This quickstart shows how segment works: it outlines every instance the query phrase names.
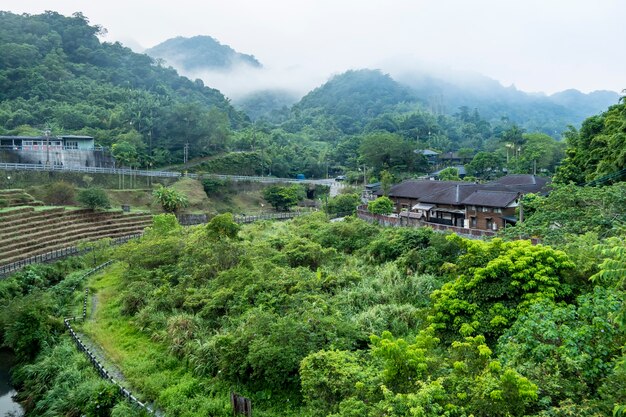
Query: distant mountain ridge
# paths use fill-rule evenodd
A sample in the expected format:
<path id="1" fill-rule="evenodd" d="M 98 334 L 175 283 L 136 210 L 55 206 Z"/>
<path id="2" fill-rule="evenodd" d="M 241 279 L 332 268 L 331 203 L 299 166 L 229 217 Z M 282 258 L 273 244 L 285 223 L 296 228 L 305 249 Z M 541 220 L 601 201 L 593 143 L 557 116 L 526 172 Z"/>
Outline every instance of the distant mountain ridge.
<path id="1" fill-rule="evenodd" d="M 417 72 L 407 72 L 395 77 L 400 83 L 410 86 L 417 96 L 427 101 L 432 110 L 451 114 L 464 106 L 478 109 L 481 115 L 489 121 L 497 121 L 505 119 L 518 124 L 529 131 L 538 131 L 554 135 L 566 130 L 568 125 L 579 127 L 584 119 L 605 110 L 610 106 L 618 103 L 620 95 L 612 91 L 596 91 L 586 94 L 574 89 L 570 89 L 550 95 L 539 93 L 527 93 L 518 89 L 514 86 L 505 87 L 497 81 L 483 75 L 476 74 L 460 79 Z"/>
<path id="2" fill-rule="evenodd" d="M 393 77 L 378 70 L 349 70 L 333 77 L 326 83 L 308 93 L 294 107 L 294 111 L 312 111 L 335 115 L 353 127 L 357 125 L 364 126 L 369 120 L 398 106 L 409 104 L 419 105 L 435 114 L 454 114 L 462 107 L 477 109 L 482 117 L 491 122 L 507 121 L 518 124 L 529 132 L 538 131 L 558 137 L 570 124 L 578 128 L 583 120 L 619 102 L 619 93 L 608 91 L 597 91 L 586 94 L 572 89 L 550 95 L 525 93 L 512 86 L 506 87 L 486 76 L 475 74 L 461 81 L 447 80 L 431 74 L 416 72 Z"/>
<path id="3" fill-rule="evenodd" d="M 145 51 L 146 54 L 154 58 L 163 59 L 170 65 L 184 72 L 203 70 L 229 70 L 238 65 L 243 64 L 255 68 L 262 68 L 261 63 L 252 55 L 240 53 L 235 50 L 228 45 L 221 44 L 218 40 L 210 36 L 204 36 L 200 35 L 189 38 L 181 37 L 169 39 Z"/>

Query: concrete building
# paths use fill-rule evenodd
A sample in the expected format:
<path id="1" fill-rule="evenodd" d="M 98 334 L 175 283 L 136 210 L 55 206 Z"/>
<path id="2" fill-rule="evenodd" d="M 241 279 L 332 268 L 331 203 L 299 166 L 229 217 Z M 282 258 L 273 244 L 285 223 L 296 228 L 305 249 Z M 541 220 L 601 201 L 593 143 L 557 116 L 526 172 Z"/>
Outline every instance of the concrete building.
<path id="1" fill-rule="evenodd" d="M 87 136 L 63 135 L 61 136 L 0 136 L 0 162 L 34 164 L 74 167 L 105 167 L 110 168 L 114 167 L 114 159 L 105 148 L 95 145 L 93 137 Z"/>

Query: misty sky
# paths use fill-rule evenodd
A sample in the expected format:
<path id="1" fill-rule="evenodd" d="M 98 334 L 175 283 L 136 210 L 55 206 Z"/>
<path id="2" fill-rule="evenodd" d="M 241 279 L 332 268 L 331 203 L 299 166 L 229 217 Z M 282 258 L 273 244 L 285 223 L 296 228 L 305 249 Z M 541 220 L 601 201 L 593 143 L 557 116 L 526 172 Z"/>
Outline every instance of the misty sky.
<path id="1" fill-rule="evenodd" d="M 119 41 L 135 49 L 138 44 L 146 49 L 174 36 L 209 35 L 241 52 L 255 55 L 266 67 L 276 71 L 274 77 L 287 79 L 291 72 L 307 79 L 307 88 L 320 84 L 334 74 L 352 68 L 378 68 L 391 73 L 414 66 L 425 66 L 482 73 L 506 85 L 515 84 L 520 90 L 552 93 L 574 87 L 585 92 L 600 89 L 620 91 L 626 87 L 626 0 L 274 0 L 206 0 L 201 2 L 188 0 L 165 1 L 161 0 L 1 0 L 0 9 L 18 13 L 40 13 L 46 9 L 68 15 L 79 10 L 94 23 L 108 29 L 105 41 Z"/>

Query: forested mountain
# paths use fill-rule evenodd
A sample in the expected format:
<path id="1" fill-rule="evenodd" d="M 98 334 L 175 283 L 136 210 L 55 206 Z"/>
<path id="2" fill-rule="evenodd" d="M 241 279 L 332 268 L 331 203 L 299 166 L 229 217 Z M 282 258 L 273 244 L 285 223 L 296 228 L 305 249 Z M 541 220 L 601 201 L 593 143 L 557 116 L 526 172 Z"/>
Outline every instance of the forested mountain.
<path id="1" fill-rule="evenodd" d="M 593 116 L 584 121 L 580 130 L 570 129 L 565 135 L 567 143 L 567 156 L 564 160 L 556 176 L 556 180 L 564 183 L 571 182 L 578 184 L 605 179 L 609 182 L 616 181 L 626 177 L 626 173 L 619 173 L 626 169 L 626 102 L 623 98 L 621 103 L 611 107 L 605 112 L 599 115 Z M 605 178 L 612 175 L 612 178 Z"/>
<path id="2" fill-rule="evenodd" d="M 276 123 L 284 121 L 289 112 L 289 108 L 299 100 L 299 96 L 294 93 L 286 90 L 263 90 L 255 91 L 244 96 L 233 100 L 235 107 L 243 111 L 254 121 L 261 119 Z"/>
<path id="3" fill-rule="evenodd" d="M 620 96 L 615 92 L 607 91 L 596 91 L 586 95 L 576 90 L 568 90 L 548 96 L 543 94 L 531 94 L 518 90 L 514 86 L 504 87 L 499 82 L 485 76 L 473 74 L 449 75 L 433 75 L 416 72 L 400 75 L 397 79 L 410 86 L 418 96 L 428 101 L 430 110 L 445 113 L 453 113 L 460 107 L 477 108 L 488 121 L 493 122 L 504 119 L 517 124 L 529 131 L 537 131 L 557 137 L 571 125 L 578 127 L 585 118 L 602 111 L 617 102 Z"/>
<path id="4" fill-rule="evenodd" d="M 563 155 L 563 145 L 550 136 L 535 132 L 528 132 L 506 119 L 488 123 L 478 110 L 463 106 L 451 115 L 433 113 L 411 90 L 395 81 L 388 75 L 376 70 L 357 70 L 338 75 L 308 94 L 289 110 L 285 108 L 272 114 L 273 119 L 264 118 L 256 123 L 254 127 L 237 133 L 235 142 L 238 149 L 261 152 L 266 171 L 279 175 L 286 173 L 290 176 L 300 173 L 311 176 L 352 172 L 351 179 L 363 176 L 362 169 L 366 166 L 368 180 L 377 181 L 382 171 L 390 171 L 398 179 L 417 176 L 435 169 L 415 150 L 430 149 L 441 153 L 456 152 L 469 161 L 476 155 L 477 159 L 473 165 L 472 175 L 479 177 L 503 175 L 504 169 L 515 173 L 552 172 Z"/>
<path id="5" fill-rule="evenodd" d="M 46 125 L 54 132 L 93 135 L 99 144 L 109 146 L 123 165 L 151 167 L 181 161 L 184 144 L 189 143 L 190 158 L 232 151 L 249 151 L 258 163 L 245 166 L 245 172 L 290 177 L 300 173 L 313 177 L 352 172 L 355 179 L 365 164 L 368 178 L 375 181 L 384 169 L 400 178 L 418 176 L 432 169 L 414 149 L 430 149 L 440 152 L 459 152 L 470 157 L 485 151 L 494 155 L 480 157 L 475 166 L 475 173 L 513 172 L 528 173 L 535 169 L 552 172 L 561 155 L 561 147 L 544 135 L 532 136 L 536 131 L 554 134 L 555 122 L 564 129 L 565 117 L 577 123 L 583 120 L 582 114 L 611 99 L 613 93 L 585 95 L 571 91 L 560 93 L 551 98 L 527 95 L 514 89 L 505 89 L 496 82 L 483 77 L 472 83 L 472 92 L 434 78 L 415 78 L 412 86 L 397 82 L 389 75 L 377 70 L 353 70 L 335 76 L 290 107 L 295 98 L 284 91 L 261 91 L 242 99 L 238 104 L 256 121 L 252 126 L 244 113 L 235 109 L 219 91 L 205 86 L 201 80 L 191 81 L 143 54 L 137 54 L 119 44 L 102 43 L 98 38 L 100 28 L 91 25 L 81 13 L 68 18 L 54 12 L 30 16 L 1 12 L 0 20 L 0 134 L 38 134 Z M 451 89 L 442 102 L 437 92 L 439 87 Z M 510 110 L 518 112 L 516 117 L 501 117 Z M 230 48 L 220 45 L 220 50 L 233 52 Z M 448 98 L 456 97 L 453 105 L 449 105 Z"/>
<path id="6" fill-rule="evenodd" d="M 146 50 L 145 53 L 154 58 L 159 58 L 165 60 L 168 65 L 171 65 L 184 73 L 193 71 L 204 70 L 227 70 L 231 69 L 235 66 L 243 64 L 256 68 L 262 68 L 261 64 L 253 55 L 243 54 L 236 51 L 228 45 L 224 45 L 215 39 L 209 36 L 195 36 L 190 38 L 180 37 L 169 39 L 153 47 Z"/>
<path id="7" fill-rule="evenodd" d="M 386 112 L 393 112 L 398 104 L 405 102 L 416 102 L 417 98 L 408 88 L 399 84 L 388 75 L 376 70 L 352 70 L 333 77 L 326 83 L 307 94 L 291 109 L 296 119 L 292 121 L 294 127 L 309 123 L 314 116 L 322 116 L 332 119 L 334 124 L 342 133 L 351 134 L 357 133 L 363 129 L 367 122 Z"/>
<path id="8" fill-rule="evenodd" d="M 192 156 L 220 149 L 231 127 L 237 128 L 247 124 L 247 117 L 234 109 L 219 91 L 206 87 L 201 80 L 192 81 L 179 75 L 173 70 L 158 65 L 147 55 L 137 54 L 117 43 L 102 43 L 98 38 L 101 28 L 89 25 L 88 19 L 79 12 L 68 18 L 52 11 L 39 15 L 19 15 L 0 11 L 0 132 L 5 134 L 36 133 L 45 126 L 51 127 L 53 133 L 80 133 L 94 136 L 98 143 L 109 146 L 121 143 L 130 164 L 164 163 L 181 156 L 183 144 L 187 141 L 194 143 L 190 150 Z"/>

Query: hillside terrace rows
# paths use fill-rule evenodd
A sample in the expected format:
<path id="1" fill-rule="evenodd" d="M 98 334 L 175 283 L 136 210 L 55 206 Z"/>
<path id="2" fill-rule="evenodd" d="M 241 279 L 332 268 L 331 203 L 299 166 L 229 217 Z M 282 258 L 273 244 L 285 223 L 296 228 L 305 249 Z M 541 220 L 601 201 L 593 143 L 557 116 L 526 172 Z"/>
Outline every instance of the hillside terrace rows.
<path id="1" fill-rule="evenodd" d="M 10 189 L 8 190 L 0 190 L 0 208 L 5 207 L 12 207 L 28 205 L 31 206 L 42 206 L 43 203 L 35 200 L 32 196 L 26 193 L 21 189 Z"/>
<path id="2" fill-rule="evenodd" d="M 116 238 L 141 233 L 143 229 L 151 224 L 152 216 L 146 213 L 98 212 L 83 209 L 71 210 L 60 208 L 43 208 L 39 210 L 30 207 L 18 207 L 0 212 L 0 266 L 60 249 L 76 245 L 81 242 L 98 240 L 104 238 Z"/>

